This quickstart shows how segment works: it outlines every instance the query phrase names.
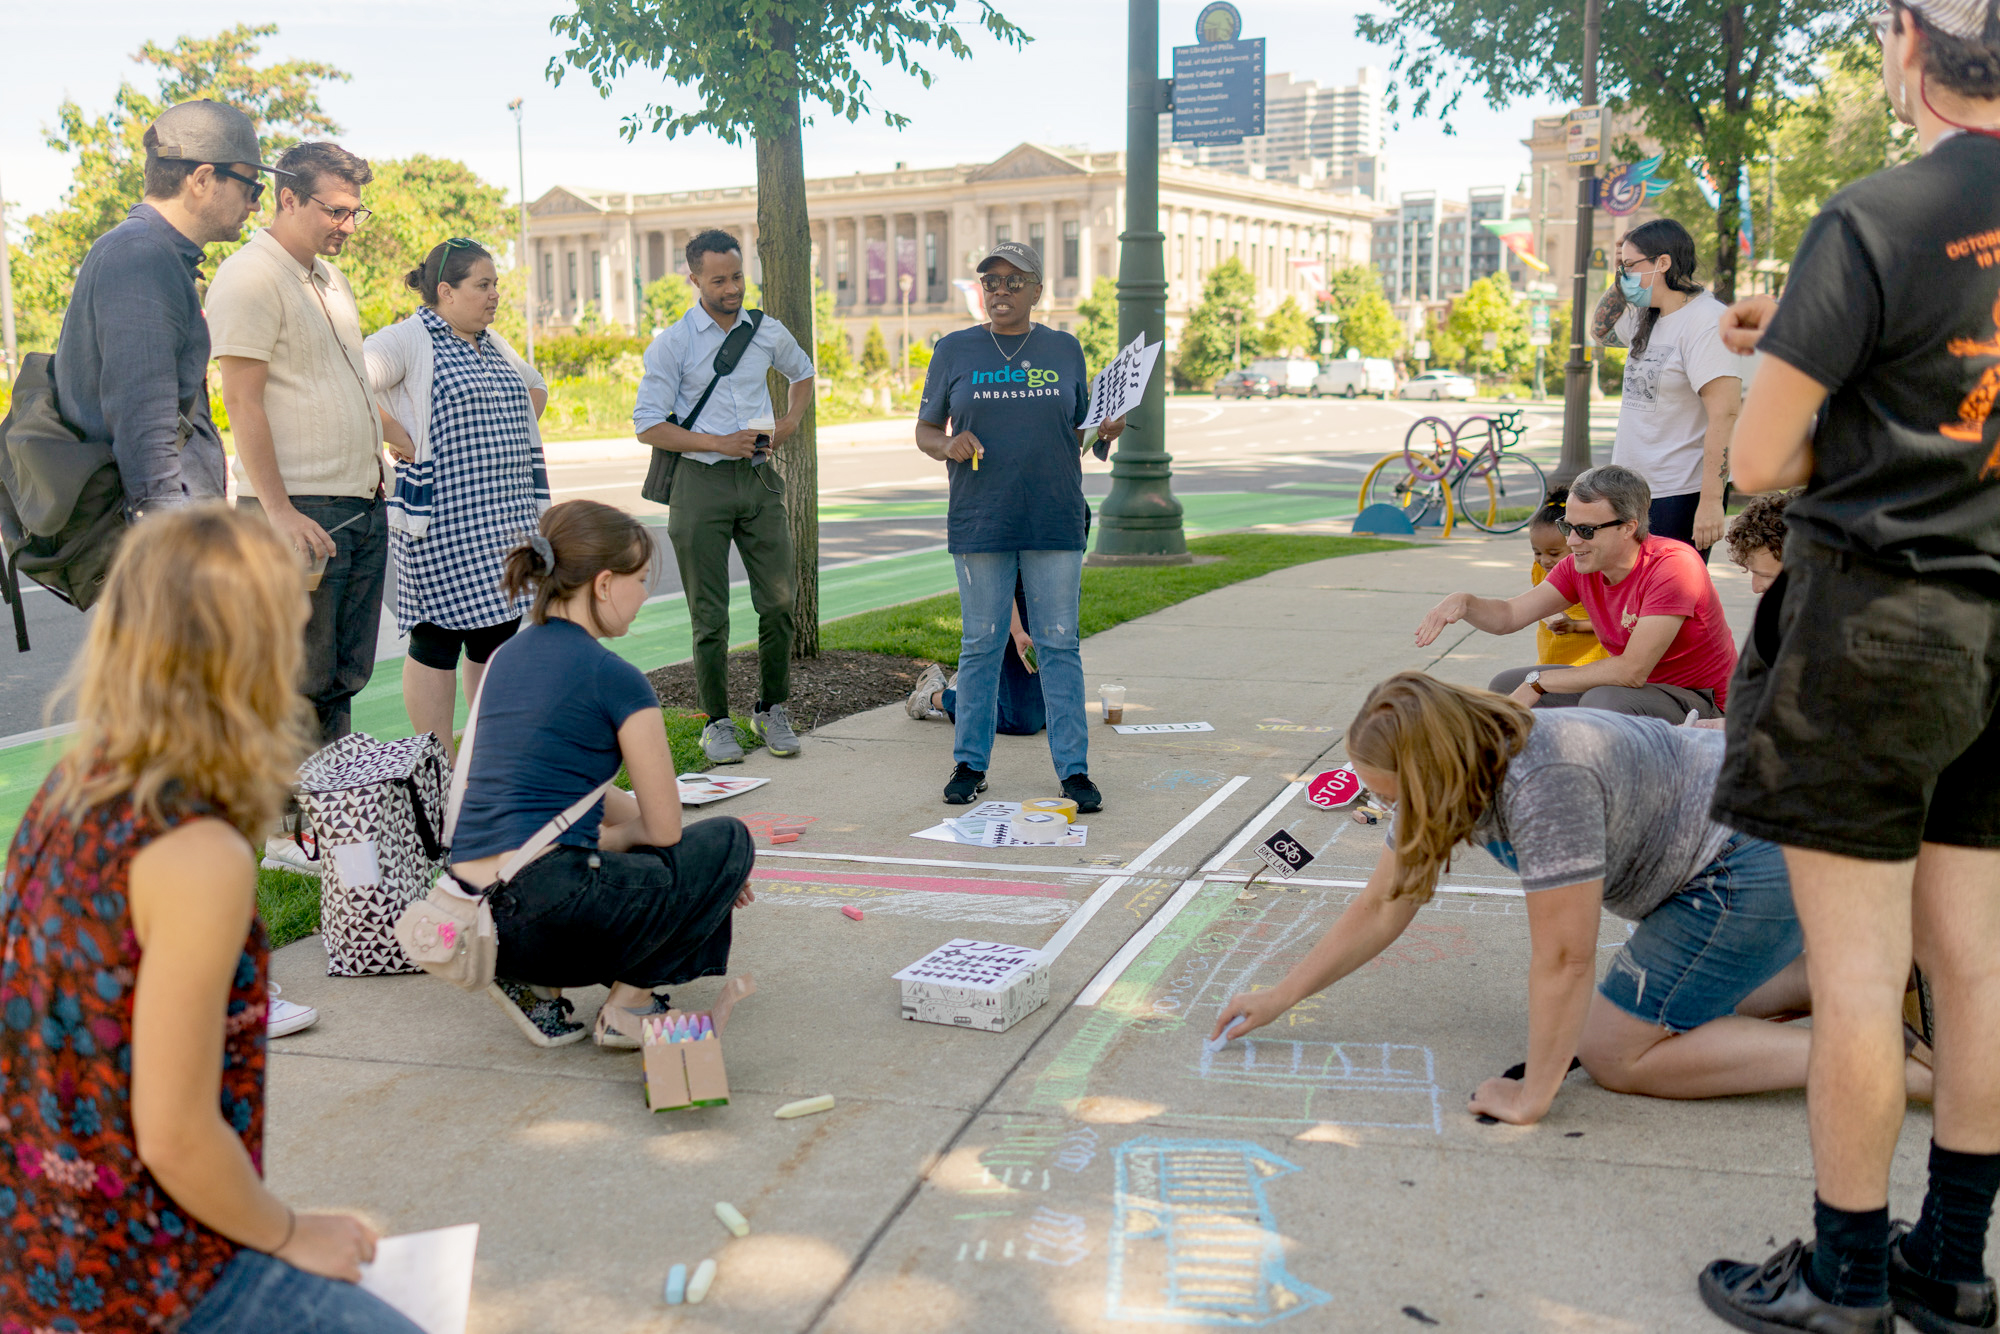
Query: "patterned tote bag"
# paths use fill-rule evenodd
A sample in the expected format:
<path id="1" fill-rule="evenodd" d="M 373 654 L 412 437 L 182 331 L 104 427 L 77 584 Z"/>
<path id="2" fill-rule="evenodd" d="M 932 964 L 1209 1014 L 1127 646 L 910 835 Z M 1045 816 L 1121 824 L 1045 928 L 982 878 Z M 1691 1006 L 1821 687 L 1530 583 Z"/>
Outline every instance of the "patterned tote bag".
<path id="1" fill-rule="evenodd" d="M 321 869 L 321 930 L 330 976 L 368 976 L 420 972 L 398 942 L 393 928 L 402 911 L 425 893 L 444 867 L 445 851 L 438 834 L 446 804 L 448 765 L 443 747 L 431 733 L 387 743 L 353 732 L 312 755 L 301 767 L 298 796 Z"/>

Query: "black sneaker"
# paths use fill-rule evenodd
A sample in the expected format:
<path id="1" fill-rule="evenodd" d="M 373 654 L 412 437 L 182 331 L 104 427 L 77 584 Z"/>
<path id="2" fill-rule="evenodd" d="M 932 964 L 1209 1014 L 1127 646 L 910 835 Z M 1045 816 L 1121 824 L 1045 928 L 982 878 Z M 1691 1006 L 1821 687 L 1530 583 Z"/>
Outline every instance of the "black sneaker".
<path id="1" fill-rule="evenodd" d="M 1699 1292 L 1710 1311 L 1737 1328 L 1760 1334 L 1782 1334 L 1786 1331 L 1802 1330 L 1820 1334 L 1895 1334 L 1895 1306 L 1887 1302 L 1875 1307 L 1848 1307 L 1827 1302 L 1812 1291 L 1805 1279 L 1814 1247 L 1796 1239 L 1761 1264 L 1723 1260 L 1712 1262 L 1699 1277 Z"/>
<path id="2" fill-rule="evenodd" d="M 1080 772 L 1061 779 L 1061 795 L 1077 802 L 1078 815 L 1096 813 L 1102 809 L 1102 794 L 1085 772 Z"/>
<path id="3" fill-rule="evenodd" d="M 570 1018 L 574 1008 L 567 998 L 539 995 L 538 989 L 512 979 L 496 978 L 487 989 L 488 993 L 517 1024 L 525 1035 L 537 1046 L 552 1047 L 567 1045 L 589 1036 L 590 1029 Z"/>
<path id="4" fill-rule="evenodd" d="M 977 795 L 987 789 L 986 772 L 972 769 L 962 762 L 955 764 L 954 772 L 942 791 L 945 804 L 962 805 L 971 804 Z"/>
<path id="5" fill-rule="evenodd" d="M 1896 1312 L 1925 1334 L 1972 1334 L 1995 1329 L 2000 1317 L 1996 1312 L 1996 1288 L 1992 1278 L 1969 1281 L 1936 1280 L 1922 1274 L 1909 1264 L 1903 1253 L 1903 1241 L 1911 1227 L 1900 1219 L 1892 1225 L 1888 1264 L 1889 1292 Z"/>

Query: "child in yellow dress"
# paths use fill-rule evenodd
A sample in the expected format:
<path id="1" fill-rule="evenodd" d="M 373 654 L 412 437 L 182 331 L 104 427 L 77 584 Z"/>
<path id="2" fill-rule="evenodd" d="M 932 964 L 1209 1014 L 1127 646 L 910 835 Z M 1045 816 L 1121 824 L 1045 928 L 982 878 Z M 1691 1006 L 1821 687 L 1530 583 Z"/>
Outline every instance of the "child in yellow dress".
<path id="1" fill-rule="evenodd" d="M 1603 659 L 1608 655 L 1595 634 L 1584 608 L 1579 603 L 1545 619 L 1537 628 L 1537 663 L 1545 665 L 1575 666 Z M 1531 566 L 1531 584 L 1539 585 L 1560 561 L 1570 555 L 1557 521 L 1563 517 L 1568 488 L 1558 487 L 1551 490 L 1543 507 L 1535 515 L 1528 528 L 1534 560 Z"/>

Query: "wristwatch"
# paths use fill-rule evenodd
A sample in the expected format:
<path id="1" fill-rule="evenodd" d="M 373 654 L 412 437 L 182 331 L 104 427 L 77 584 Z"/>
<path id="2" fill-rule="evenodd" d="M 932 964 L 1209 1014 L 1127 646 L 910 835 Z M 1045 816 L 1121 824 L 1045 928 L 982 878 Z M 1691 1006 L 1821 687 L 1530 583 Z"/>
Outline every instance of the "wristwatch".
<path id="1" fill-rule="evenodd" d="M 1546 689 L 1538 683 L 1542 674 L 1538 669 L 1527 673 L 1523 679 L 1523 683 L 1529 685 L 1539 697 L 1548 694 Z"/>

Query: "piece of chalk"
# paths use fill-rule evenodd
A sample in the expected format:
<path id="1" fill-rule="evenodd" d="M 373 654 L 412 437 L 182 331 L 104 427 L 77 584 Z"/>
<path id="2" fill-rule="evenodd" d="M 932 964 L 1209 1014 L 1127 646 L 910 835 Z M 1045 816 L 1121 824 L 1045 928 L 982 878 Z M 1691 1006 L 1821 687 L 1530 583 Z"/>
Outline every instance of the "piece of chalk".
<path id="1" fill-rule="evenodd" d="M 685 1299 L 691 1304 L 701 1303 L 708 1293 L 715 1277 L 717 1269 L 716 1262 L 711 1257 L 700 1262 L 687 1286 Z"/>
<path id="2" fill-rule="evenodd" d="M 861 910 L 850 905 L 843 905 L 841 909 L 842 914 L 851 919 L 857 922 L 863 920 L 864 913 Z"/>
<path id="3" fill-rule="evenodd" d="M 1247 1017 L 1239 1016 L 1238 1020 L 1233 1024 L 1221 1036 L 1205 1041 L 1204 1046 L 1205 1053 L 1214 1054 L 1218 1052 L 1234 1037 L 1237 1028 L 1247 1021 Z"/>
<path id="4" fill-rule="evenodd" d="M 729 1231 L 739 1238 L 747 1236 L 750 1230 L 749 1223 L 735 1206 L 726 1202 L 717 1202 L 714 1206 L 715 1215 Z"/>
<path id="5" fill-rule="evenodd" d="M 788 833 L 786 834 L 775 834 L 771 836 L 770 841 L 774 845 L 794 842 L 799 841 L 799 835 L 795 833 Z"/>
<path id="6" fill-rule="evenodd" d="M 830 1110 L 835 1106 L 835 1097 L 829 1094 L 788 1103 L 778 1108 L 774 1114 L 778 1119 L 790 1119 L 814 1114 Z"/>
<path id="7" fill-rule="evenodd" d="M 671 1267 L 664 1289 L 664 1299 L 667 1304 L 676 1305 L 683 1303 L 686 1287 L 687 1273 L 685 1264 L 676 1264 Z"/>

